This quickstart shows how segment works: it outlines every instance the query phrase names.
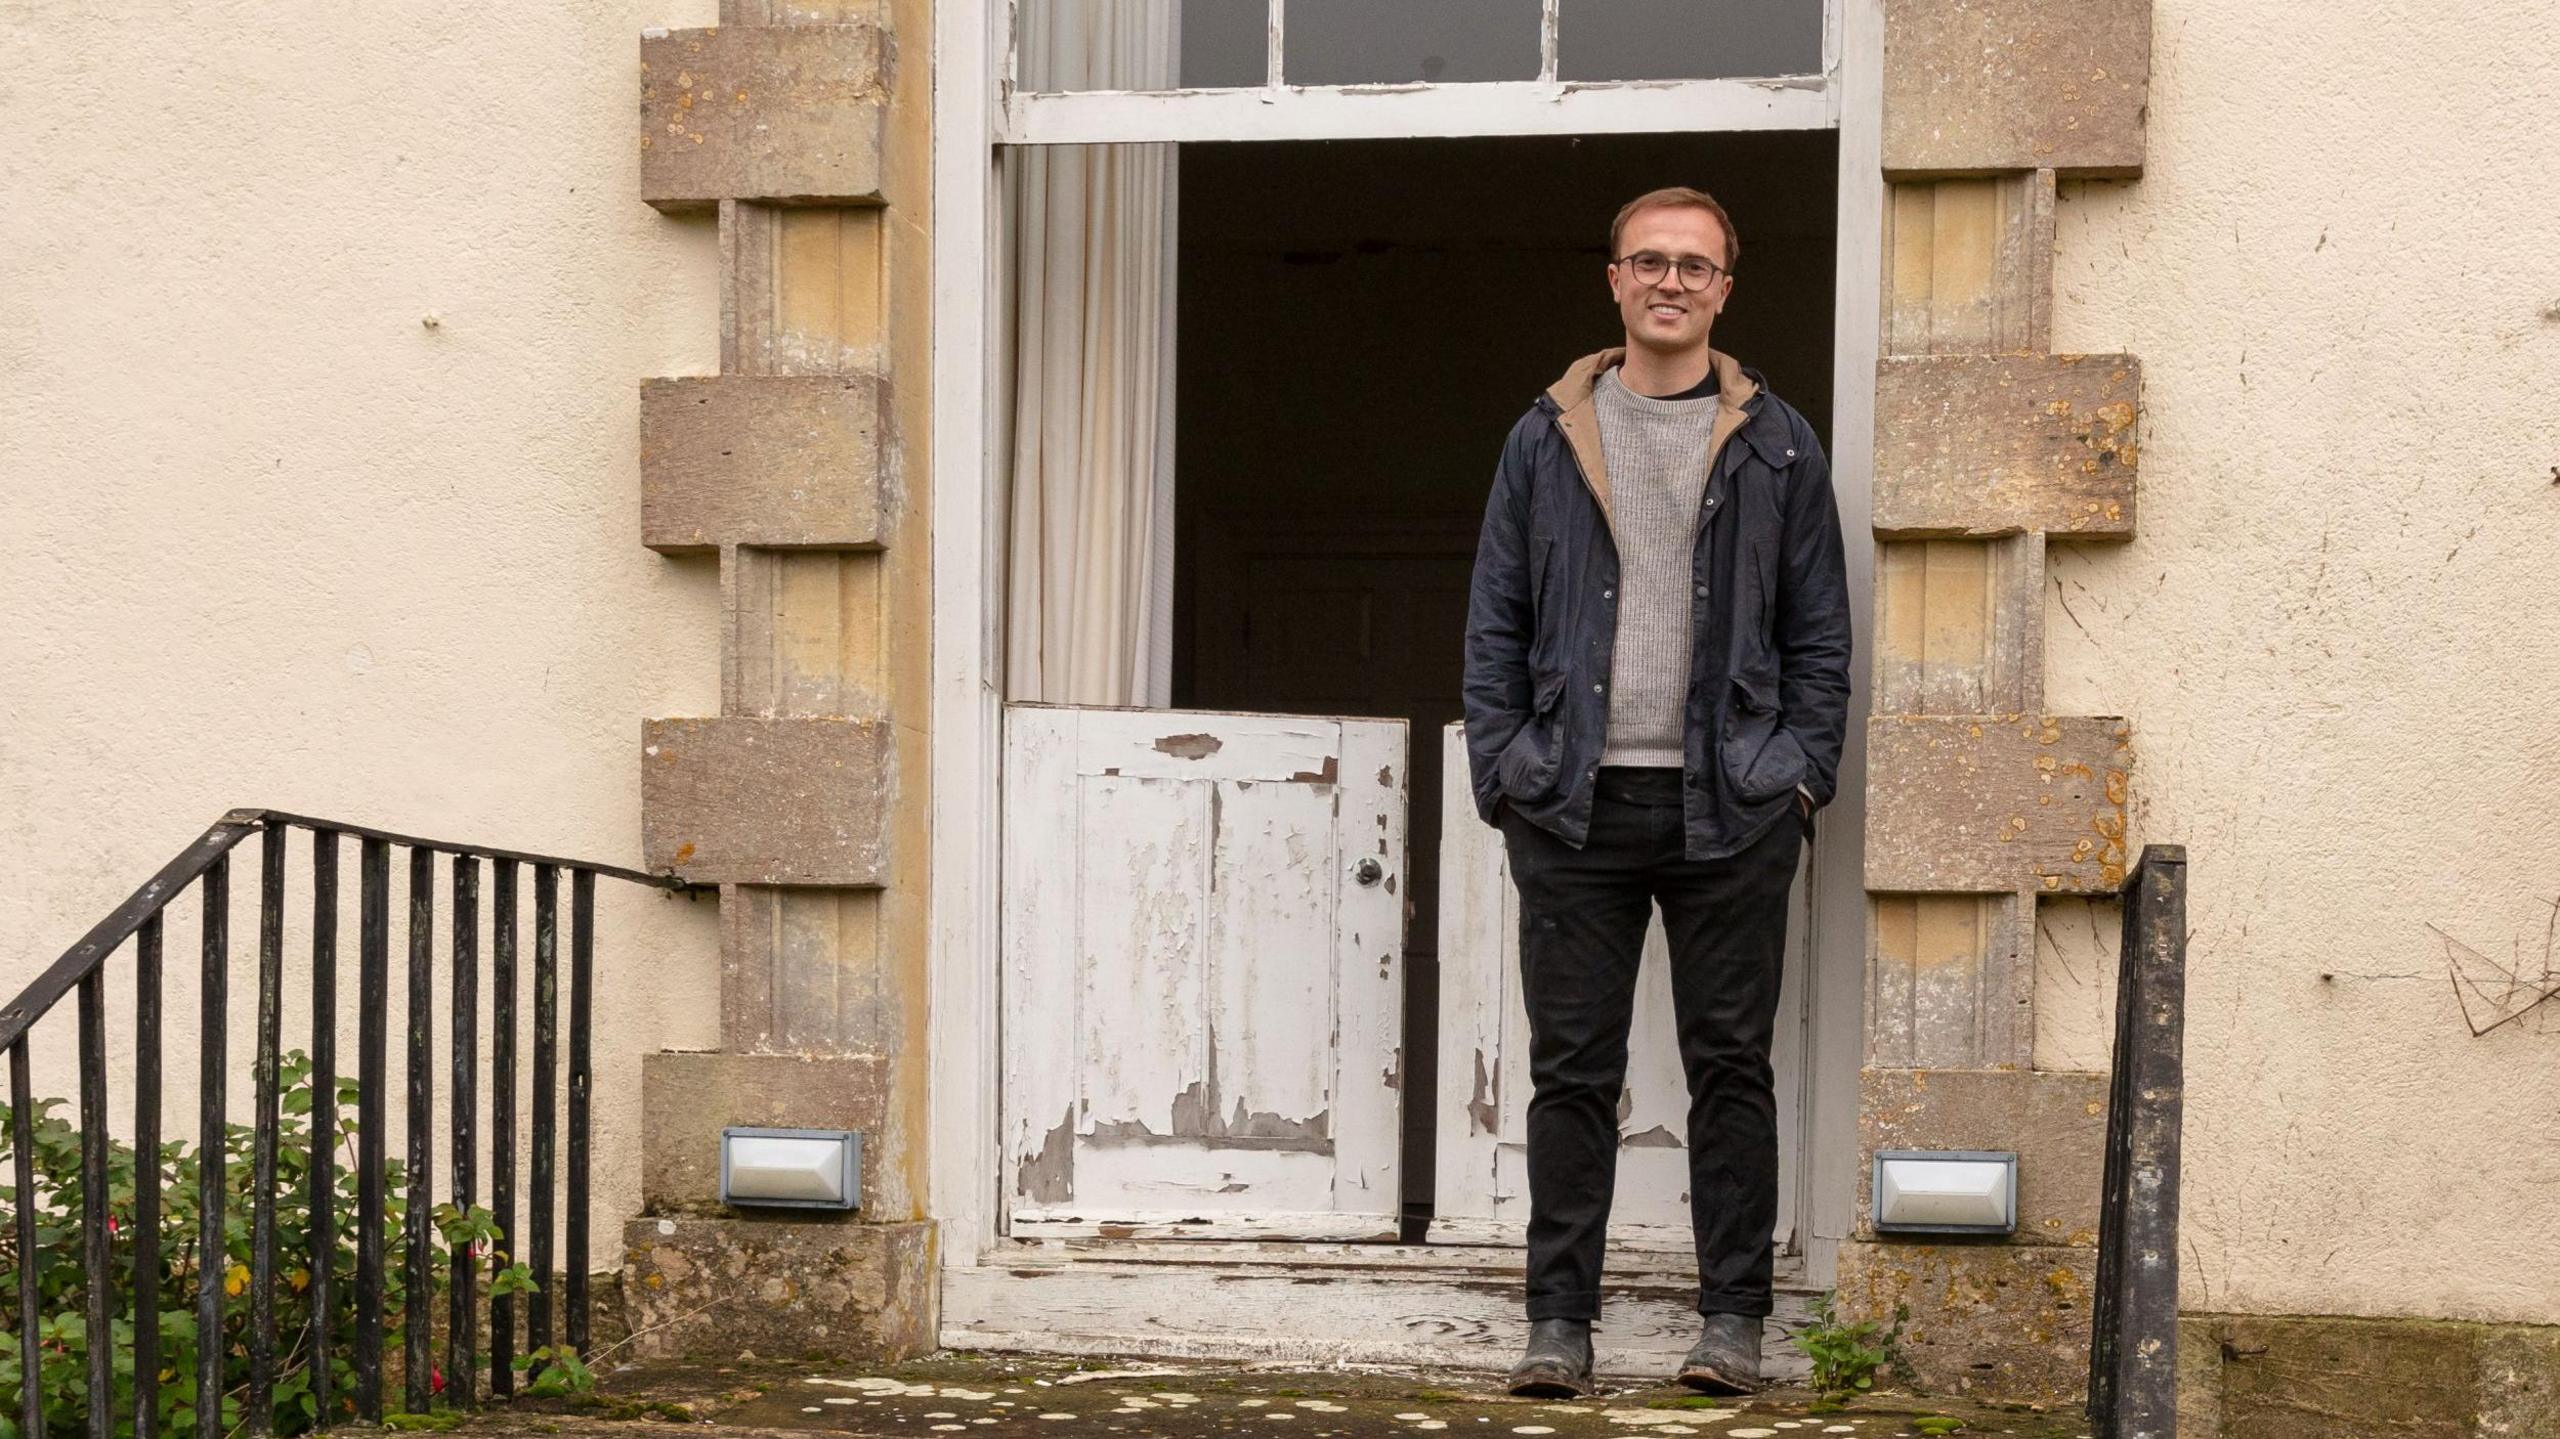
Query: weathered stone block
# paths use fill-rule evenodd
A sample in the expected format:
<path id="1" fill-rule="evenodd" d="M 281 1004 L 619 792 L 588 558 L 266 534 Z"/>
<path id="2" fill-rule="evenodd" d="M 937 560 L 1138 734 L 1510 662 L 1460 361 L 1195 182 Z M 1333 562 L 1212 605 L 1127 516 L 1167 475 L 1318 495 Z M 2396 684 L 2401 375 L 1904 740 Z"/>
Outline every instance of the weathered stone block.
<path id="1" fill-rule="evenodd" d="M 2196 1315 L 2179 1320 L 2179 1433 L 2187 1439 L 2326 1439 L 2348 1434 L 2406 1436 L 2410 1439 L 2469 1439 L 2476 1435 L 2560 1435 L 2560 1327 L 2412 1318 Z"/>
<path id="2" fill-rule="evenodd" d="M 1887 358 L 1878 367 L 1874 529 L 1886 538 L 1982 536 L 2036 531 L 2093 538 L 2124 538 L 2134 531 L 2139 365 L 2131 356 L 1946 355 Z"/>
<path id="3" fill-rule="evenodd" d="M 641 46 L 642 197 L 664 211 L 700 209 L 725 199 L 834 204 L 880 202 L 887 81 L 882 33 L 872 24 L 692 28 L 644 37 Z"/>
<path id="4" fill-rule="evenodd" d="M 644 721 L 642 762 L 643 852 L 648 868 L 704 883 L 869 886 L 885 880 L 885 827 L 889 798 L 888 723 L 872 718 L 730 716 Z"/>
<path id="5" fill-rule="evenodd" d="M 2143 160 L 2150 50 L 2151 0 L 1886 0 L 1883 167 L 1892 176 L 2049 169 L 2068 174 L 2124 177 L 2139 173 Z"/>
<path id="6" fill-rule="evenodd" d="M 1889 1149 L 2006 1150 L 2018 1152 L 2018 1227 L 2011 1239 L 2018 1244 L 2093 1246 L 2098 1238 L 2109 1078 L 2105 1074 L 2010 1071 L 1867 1069 L 1861 1072 L 1861 1155 Z M 1873 1238 L 1873 1175 L 1871 1163 L 1860 1170 L 1858 1211 L 1861 1232 Z"/>
<path id="7" fill-rule="evenodd" d="M 735 1359 L 744 1351 L 765 1359 L 811 1357 L 886 1363 L 932 1352 L 939 1340 L 936 1230 L 930 1223 L 880 1225 L 782 1219 L 643 1217 L 626 1223 L 624 1288 L 631 1315 L 637 1359 Z"/>
<path id="8" fill-rule="evenodd" d="M 641 397 L 642 543 L 660 552 L 679 553 L 735 544 L 771 547 L 872 548 L 883 543 L 886 417 L 881 384 L 873 376 L 727 376 L 644 380 Z"/>
<path id="9" fill-rule="evenodd" d="M 2102 893 L 2119 889 L 2125 874 L 2125 811 L 2131 756 L 2128 726 L 2119 718 L 2009 716 L 1879 716 L 1869 720 L 1866 887 L 1876 892 L 1995 892 Z"/>
<path id="10" fill-rule="evenodd" d="M 880 1217 L 879 1177 L 886 1172 L 879 1144 L 887 1122 L 891 1068 L 885 1057 L 870 1055 L 827 1056 L 664 1051 L 642 1057 L 642 1194 L 646 1213 L 730 1215 L 718 1200 L 721 1131 L 732 1126 L 857 1129 L 866 1137 L 859 1213 Z"/>
<path id="11" fill-rule="evenodd" d="M 2096 1253 L 2092 1248 L 1967 1243 L 1925 1244 L 1850 1240 L 1839 1249 L 1837 1292 L 1844 1317 L 1890 1320 L 1898 1303 L 1910 1308 L 1901 1348 L 1923 1390 L 2057 1405 L 2085 1400 Z"/>

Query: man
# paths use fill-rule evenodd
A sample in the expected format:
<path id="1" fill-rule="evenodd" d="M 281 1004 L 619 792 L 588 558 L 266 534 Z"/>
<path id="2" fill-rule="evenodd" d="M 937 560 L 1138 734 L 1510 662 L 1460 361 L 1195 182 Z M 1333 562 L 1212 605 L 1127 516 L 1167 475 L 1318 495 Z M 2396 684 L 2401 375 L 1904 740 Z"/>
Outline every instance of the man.
<path id="1" fill-rule="evenodd" d="M 1702 191 L 1676 187 L 1637 197 L 1613 223 L 1607 275 L 1626 343 L 1576 362 L 1511 431 L 1500 458 L 1474 564 L 1463 692 L 1472 785 L 1480 813 L 1502 831 L 1520 901 L 1521 969 L 1531 1037 L 1527 1350 L 1509 1379 L 1512 1393 L 1574 1397 L 1592 1391 L 1591 1326 L 1597 1314 L 1632 1002 L 1644 932 L 1658 902 L 1669 938 L 1678 1045 L 1691 1095 L 1686 1137 L 1703 1329 L 1678 1378 L 1707 1393 L 1748 1394 L 1759 1384 L 1761 1322 L 1770 1311 L 1777 1152 L 1770 1054 L 1789 887 L 1815 811 L 1832 797 L 1847 715 L 1851 631 L 1840 530 L 1825 458 L 1806 420 L 1708 339 L 1731 293 L 1739 240 L 1724 208 Z"/>

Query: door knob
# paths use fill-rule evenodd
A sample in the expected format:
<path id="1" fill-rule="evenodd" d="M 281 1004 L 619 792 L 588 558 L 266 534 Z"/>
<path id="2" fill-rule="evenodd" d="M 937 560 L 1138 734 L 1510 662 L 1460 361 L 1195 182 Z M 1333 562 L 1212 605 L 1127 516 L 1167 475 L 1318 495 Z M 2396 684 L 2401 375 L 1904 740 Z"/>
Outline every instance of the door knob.
<path id="1" fill-rule="evenodd" d="M 1384 869 L 1378 861 L 1372 858 L 1364 858 L 1355 866 L 1354 877 L 1357 883 L 1365 887 L 1378 885 L 1384 876 Z"/>

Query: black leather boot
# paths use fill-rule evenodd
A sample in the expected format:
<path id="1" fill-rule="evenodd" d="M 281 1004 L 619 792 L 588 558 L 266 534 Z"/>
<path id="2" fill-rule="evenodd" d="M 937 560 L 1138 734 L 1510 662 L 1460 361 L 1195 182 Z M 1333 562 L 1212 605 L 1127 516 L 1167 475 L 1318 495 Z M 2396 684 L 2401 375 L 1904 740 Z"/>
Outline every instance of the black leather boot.
<path id="1" fill-rule="evenodd" d="M 1737 1396 L 1753 1394 L 1761 1387 L 1761 1349 L 1763 1321 L 1755 1316 L 1723 1313 L 1705 1315 L 1701 1336 L 1684 1361 L 1677 1377 L 1683 1385 L 1706 1394 Z"/>
<path id="2" fill-rule="evenodd" d="M 1594 1392 L 1591 1321 L 1578 1319 L 1533 1320 L 1524 1354 L 1511 1372 L 1506 1383 L 1507 1393 L 1523 1397 L 1582 1398 Z"/>

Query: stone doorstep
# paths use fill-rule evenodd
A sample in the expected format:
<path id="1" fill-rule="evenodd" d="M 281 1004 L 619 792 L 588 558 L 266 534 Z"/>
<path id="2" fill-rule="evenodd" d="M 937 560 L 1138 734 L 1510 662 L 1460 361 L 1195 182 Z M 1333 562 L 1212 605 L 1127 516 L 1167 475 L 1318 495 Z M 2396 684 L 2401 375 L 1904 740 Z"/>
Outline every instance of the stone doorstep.
<path id="1" fill-rule="evenodd" d="M 1910 1439 L 1925 1432 L 1910 1422 L 1923 1415 L 1961 1419 L 1963 1435 L 2008 1435 L 2023 1439 L 2085 1439 L 2091 1429 L 2075 1407 L 2046 1410 L 1885 1392 L 1822 1413 L 1804 1390 L 1774 1390 L 1744 1401 L 1702 1399 L 1672 1386 L 1630 1387 L 1577 1403 L 1509 1399 L 1483 1374 L 1365 1366 L 1311 1371 L 1290 1365 L 989 1355 L 941 1355 L 898 1365 L 789 1364 L 754 1358 L 719 1364 L 629 1366 L 602 1376 L 603 1401 L 583 1415 L 501 1410 L 475 1422 L 475 1430 L 566 1433 L 588 1439 L 633 1433 L 632 1419 L 699 1423 L 711 1435 L 764 1436 L 808 1432 L 858 1436 L 962 1434 L 1189 1436 L 1288 1435 L 1295 1439 L 1370 1439 L 1374 1436 L 1547 1435 L 1562 1439 L 1684 1434 L 1752 1439 Z"/>

